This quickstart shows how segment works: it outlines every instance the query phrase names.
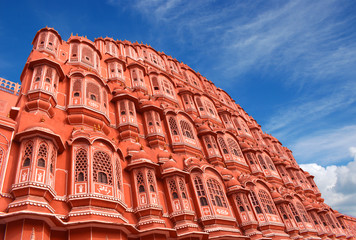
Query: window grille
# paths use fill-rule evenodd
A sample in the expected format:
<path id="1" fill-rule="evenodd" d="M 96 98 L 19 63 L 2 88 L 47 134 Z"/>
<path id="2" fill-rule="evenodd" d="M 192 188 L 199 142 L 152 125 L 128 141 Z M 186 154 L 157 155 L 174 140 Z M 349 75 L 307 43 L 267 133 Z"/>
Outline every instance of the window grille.
<path id="1" fill-rule="evenodd" d="M 258 158 L 261 165 L 264 169 L 267 169 L 267 166 L 261 155 L 258 155 Z"/>
<path id="2" fill-rule="evenodd" d="M 122 181 L 121 178 L 121 170 L 120 159 L 118 158 L 117 157 L 115 162 L 116 166 L 116 173 L 117 187 L 120 191 L 121 188 Z"/>
<path id="3" fill-rule="evenodd" d="M 259 202 L 256 195 L 255 194 L 251 189 L 250 193 L 250 197 L 252 202 L 252 204 L 255 208 L 257 214 L 261 214 L 262 212 Z"/>
<path id="4" fill-rule="evenodd" d="M 197 194 L 200 201 L 201 206 L 206 206 L 208 205 L 205 192 L 203 184 L 200 178 L 200 176 L 199 178 L 198 176 L 194 178 L 194 183 Z"/>
<path id="5" fill-rule="evenodd" d="M 78 79 L 74 81 L 73 86 L 73 96 L 75 97 L 79 97 L 81 92 L 82 92 L 82 80 Z"/>
<path id="6" fill-rule="evenodd" d="M 289 203 L 289 206 L 292 213 L 295 218 L 296 222 L 301 222 L 301 220 L 297 211 L 292 203 Z"/>
<path id="7" fill-rule="evenodd" d="M 145 188 L 144 177 L 141 171 L 139 171 L 136 176 L 137 185 L 139 190 L 139 193 L 144 192 L 145 192 Z"/>
<path id="8" fill-rule="evenodd" d="M 217 180 L 209 178 L 207 182 L 208 189 L 211 197 L 212 202 L 214 206 L 224 207 L 227 208 L 227 206 L 223 190 L 222 190 L 221 186 Z"/>
<path id="9" fill-rule="evenodd" d="M 45 167 L 46 163 L 46 161 L 44 160 L 46 160 L 48 155 L 48 151 L 47 146 L 43 143 L 39 145 L 38 155 L 37 166 L 41 167 Z"/>
<path id="10" fill-rule="evenodd" d="M 91 99 L 93 100 L 95 99 L 92 99 L 92 96 L 95 96 L 96 101 L 100 103 L 100 90 L 98 85 L 90 82 L 88 83 L 87 84 L 87 88 L 86 90 L 87 94 L 87 98 Z"/>
<path id="11" fill-rule="evenodd" d="M 155 188 L 154 186 L 155 184 L 153 174 L 151 170 L 150 169 L 147 173 L 147 178 L 149 186 L 151 192 L 155 192 Z"/>
<path id="12" fill-rule="evenodd" d="M 229 154 L 226 143 L 225 144 L 225 140 L 221 137 L 219 137 L 218 140 L 220 147 L 222 148 L 223 154 Z"/>
<path id="13" fill-rule="evenodd" d="M 112 168 L 111 157 L 106 152 L 102 151 L 95 151 L 93 155 L 93 181 L 96 182 L 106 183 L 110 185 L 113 185 L 112 176 Z M 99 180 L 105 180 L 105 178 L 104 174 L 105 174 L 107 178 L 107 182 L 102 182 Z M 99 173 L 103 173 L 99 175 Z"/>
<path id="14" fill-rule="evenodd" d="M 238 145 L 235 140 L 231 139 L 233 138 L 228 138 L 227 141 L 230 148 L 230 150 L 234 156 L 235 155 L 237 157 L 242 157 L 242 154 L 240 149 Z"/>
<path id="15" fill-rule="evenodd" d="M 176 121 L 173 117 L 170 117 L 169 120 L 169 124 L 172 135 L 179 135 L 179 133 Z"/>
<path id="16" fill-rule="evenodd" d="M 77 150 L 75 156 L 75 180 L 76 182 L 87 181 L 88 162 L 87 150 L 81 148 Z"/>
<path id="17" fill-rule="evenodd" d="M 180 177 L 179 182 L 179 188 L 181 192 L 182 196 L 182 198 L 186 199 L 187 198 L 185 184 L 185 182 L 182 177 L 181 179 Z"/>
<path id="18" fill-rule="evenodd" d="M 263 206 L 266 213 L 272 214 L 276 214 L 276 213 L 273 202 L 271 198 L 267 192 L 263 190 L 259 190 L 258 194 L 261 202 Z"/>
<path id="19" fill-rule="evenodd" d="M 191 139 L 195 139 L 194 136 L 192 129 L 189 123 L 183 120 L 181 120 L 180 123 L 181 129 L 184 136 L 189 138 Z"/>
<path id="20" fill-rule="evenodd" d="M 171 194 L 172 194 L 172 198 L 174 199 L 178 199 L 178 193 L 176 183 L 177 182 L 173 179 L 172 178 L 169 182 L 169 186 Z"/>
<path id="21" fill-rule="evenodd" d="M 32 156 L 33 150 L 33 143 L 34 142 L 30 141 L 26 143 L 23 157 L 23 167 L 27 167 L 31 165 Z"/>

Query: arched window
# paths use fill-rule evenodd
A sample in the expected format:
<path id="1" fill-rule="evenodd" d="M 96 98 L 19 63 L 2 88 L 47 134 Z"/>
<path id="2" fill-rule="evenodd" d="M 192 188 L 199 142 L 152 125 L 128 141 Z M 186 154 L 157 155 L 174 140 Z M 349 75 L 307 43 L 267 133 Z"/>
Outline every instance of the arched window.
<path id="1" fill-rule="evenodd" d="M 309 218 L 304 208 L 300 202 L 297 202 L 296 207 L 297 205 L 298 210 L 302 217 L 304 222 L 310 222 L 309 219 Z"/>
<path id="2" fill-rule="evenodd" d="M 23 167 L 27 167 L 31 165 L 31 162 L 33 150 L 33 143 L 34 142 L 30 141 L 26 143 L 23 157 Z"/>
<path id="3" fill-rule="evenodd" d="M 98 182 L 101 183 L 107 184 L 108 182 L 107 174 L 103 172 L 98 172 Z"/>
<path id="4" fill-rule="evenodd" d="M 156 91 L 159 91 L 160 90 L 159 83 L 157 77 L 153 77 L 152 80 L 153 89 Z"/>
<path id="5" fill-rule="evenodd" d="M 236 198 L 236 202 L 239 208 L 240 213 L 241 212 L 244 212 L 245 211 L 243 202 L 239 195 L 237 195 Z"/>
<path id="6" fill-rule="evenodd" d="M 87 150 L 81 148 L 77 150 L 75 156 L 75 180 L 76 182 L 87 181 L 88 162 L 87 151 Z"/>
<path id="7" fill-rule="evenodd" d="M 289 203 L 289 206 L 292 213 L 295 218 L 296 222 L 301 222 L 301 220 L 297 211 L 292 203 Z"/>
<path id="8" fill-rule="evenodd" d="M 206 195 L 202 181 L 200 177 L 196 176 L 194 179 L 194 184 L 200 203 L 201 206 L 207 206 L 208 204 L 206 197 Z"/>
<path id="9" fill-rule="evenodd" d="M 250 192 L 250 196 L 252 204 L 255 208 L 257 214 L 261 214 L 262 212 L 259 202 L 255 193 L 251 190 Z"/>
<path id="10" fill-rule="evenodd" d="M 176 181 L 173 179 L 172 178 L 169 182 L 169 186 L 171 194 L 172 194 L 172 198 L 174 199 L 178 199 L 178 192 L 177 194 L 178 190 L 176 185 Z"/>
<path id="11" fill-rule="evenodd" d="M 87 88 L 86 90 L 87 94 L 87 98 L 100 103 L 100 90 L 98 85 L 90 82 L 88 83 L 87 84 Z"/>
<path id="12" fill-rule="evenodd" d="M 227 206 L 223 190 L 221 186 L 217 180 L 210 178 L 209 180 L 208 178 L 207 184 L 211 199 L 214 206 L 224 207 L 227 208 Z"/>
<path id="13" fill-rule="evenodd" d="M 205 110 L 200 97 L 196 97 L 196 101 L 199 111 L 205 111 Z"/>
<path id="14" fill-rule="evenodd" d="M 236 142 L 236 141 L 231 138 L 227 138 L 227 141 L 230 148 L 231 153 L 237 157 L 242 157 L 242 154 L 240 148 L 239 148 L 237 143 Z"/>
<path id="15" fill-rule="evenodd" d="M 73 86 L 73 97 L 80 97 L 82 90 L 82 80 L 78 79 L 74 81 Z"/>
<path id="16" fill-rule="evenodd" d="M 179 182 L 179 188 L 181 192 L 182 196 L 183 199 L 187 199 L 187 197 L 185 185 L 185 182 L 182 177 L 181 179 L 180 177 Z"/>
<path id="17" fill-rule="evenodd" d="M 272 171 L 275 171 L 274 163 L 272 161 L 268 156 L 265 156 L 266 162 L 268 163 L 269 167 Z"/>
<path id="18" fill-rule="evenodd" d="M 143 175 L 141 171 L 139 171 L 136 176 L 137 185 L 138 187 L 139 193 L 145 192 L 145 186 L 144 179 Z"/>
<path id="19" fill-rule="evenodd" d="M 229 153 L 225 140 L 224 141 L 223 137 L 219 137 L 218 140 L 218 142 L 223 152 L 223 154 L 229 154 Z"/>
<path id="20" fill-rule="evenodd" d="M 276 214 L 276 213 L 273 202 L 271 198 L 267 192 L 263 190 L 259 190 L 258 194 L 261 201 L 262 205 L 263 206 L 266 213 L 272 214 Z"/>
<path id="21" fill-rule="evenodd" d="M 37 164 L 38 167 L 45 167 L 45 160 L 43 158 L 39 158 Z"/>
<path id="22" fill-rule="evenodd" d="M 155 183 L 152 171 L 150 169 L 147 173 L 147 178 L 150 190 L 150 192 L 155 192 Z"/>
<path id="23" fill-rule="evenodd" d="M 173 117 L 170 117 L 169 120 L 169 125 L 172 135 L 179 135 L 179 133 L 176 121 Z"/>
<path id="24" fill-rule="evenodd" d="M 93 50 L 87 47 L 83 47 L 82 50 L 82 62 L 83 62 L 93 67 L 94 65 L 94 54 Z"/>
<path id="25" fill-rule="evenodd" d="M 102 151 L 95 151 L 93 155 L 93 181 L 96 182 L 104 183 L 106 184 L 113 185 L 112 176 L 112 168 L 111 157 L 106 152 Z"/>
<path id="26" fill-rule="evenodd" d="M 263 168 L 263 169 L 267 169 L 267 166 L 262 156 L 260 155 L 258 155 L 258 158 L 260 163 Z"/>
<path id="27" fill-rule="evenodd" d="M 283 205 L 280 205 L 279 208 L 281 214 L 284 220 L 285 219 L 286 220 L 290 218 L 288 216 Z"/>
<path id="28" fill-rule="evenodd" d="M 46 166 L 46 162 L 48 154 L 48 150 L 46 145 L 43 143 L 41 144 L 40 145 L 38 151 L 38 155 L 37 166 L 41 167 L 45 167 Z"/>
<path id="29" fill-rule="evenodd" d="M 195 139 L 194 136 L 192 129 L 189 123 L 183 120 L 181 120 L 180 123 L 181 128 L 183 135 L 184 136 L 191 139 Z"/>

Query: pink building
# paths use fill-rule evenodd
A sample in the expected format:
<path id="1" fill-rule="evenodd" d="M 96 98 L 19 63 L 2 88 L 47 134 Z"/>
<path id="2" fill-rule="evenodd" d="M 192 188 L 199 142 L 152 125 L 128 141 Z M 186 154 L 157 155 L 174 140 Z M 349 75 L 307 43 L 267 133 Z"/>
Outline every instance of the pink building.
<path id="1" fill-rule="evenodd" d="M 94 42 L 84 37 L 72 36 L 65 42 L 53 28 L 45 28 L 38 31 L 33 41 L 33 48 L 21 75 L 21 86 L 0 78 L 0 236 L 4 239 L 66 240 L 83 239 L 270 239 L 356 239 L 356 219 L 339 213 L 326 205 L 311 175 L 300 168 L 289 149 L 285 147 L 274 137 L 263 132 L 259 124 L 250 116 L 224 91 L 186 65 L 146 45 L 98 37 Z"/>

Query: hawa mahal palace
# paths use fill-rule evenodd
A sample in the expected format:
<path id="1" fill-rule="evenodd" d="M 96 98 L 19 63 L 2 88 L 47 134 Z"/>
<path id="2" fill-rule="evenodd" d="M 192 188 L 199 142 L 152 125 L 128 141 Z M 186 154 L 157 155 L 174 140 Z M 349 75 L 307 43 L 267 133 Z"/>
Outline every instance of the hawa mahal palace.
<path id="1" fill-rule="evenodd" d="M 224 91 L 183 63 L 147 45 L 98 37 L 94 42 L 84 37 L 72 36 L 65 42 L 55 29 L 46 27 L 38 31 L 32 43 L 33 47 L 21 75 L 21 85 L 0 78 L 0 238 L 7 240 L 65 240 L 88 239 L 92 240 L 175 239 L 188 240 L 223 239 L 268 240 L 291 239 L 356 239 L 356 218 L 341 214 L 326 204 L 311 175 L 299 167 L 290 150 L 274 137 L 263 132 L 260 125 L 250 116 Z"/>

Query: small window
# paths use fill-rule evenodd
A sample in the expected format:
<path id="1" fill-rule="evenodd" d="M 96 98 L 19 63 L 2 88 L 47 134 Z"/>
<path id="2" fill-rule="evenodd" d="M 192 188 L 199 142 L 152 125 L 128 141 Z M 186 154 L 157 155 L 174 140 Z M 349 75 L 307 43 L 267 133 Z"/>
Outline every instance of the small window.
<path id="1" fill-rule="evenodd" d="M 175 192 L 173 192 L 172 195 L 173 199 L 178 199 L 178 194 Z"/>
<path id="2" fill-rule="evenodd" d="M 37 77 L 35 80 L 35 82 L 39 82 L 40 81 L 40 77 Z"/>
<path id="3" fill-rule="evenodd" d="M 223 207 L 222 201 L 221 201 L 220 197 L 216 195 L 215 198 L 217 206 Z"/>
<path id="4" fill-rule="evenodd" d="M 143 185 L 140 185 L 139 188 L 139 193 L 145 192 L 145 189 Z"/>
<path id="5" fill-rule="evenodd" d="M 84 173 L 82 172 L 81 171 L 78 175 L 78 182 L 80 182 L 84 181 Z"/>
<path id="6" fill-rule="evenodd" d="M 151 122 L 149 122 L 148 125 L 151 126 L 154 124 Z"/>
<path id="7" fill-rule="evenodd" d="M 207 144 L 207 146 L 209 149 L 212 148 L 211 144 Z"/>
<path id="8" fill-rule="evenodd" d="M 46 77 L 45 82 L 50 83 L 51 83 L 51 81 L 48 77 L 47 79 Z"/>
<path id="9" fill-rule="evenodd" d="M 31 160 L 28 158 L 27 157 L 24 161 L 23 166 L 24 167 L 30 166 Z"/>
<path id="10" fill-rule="evenodd" d="M 257 214 L 261 214 L 262 212 L 261 208 L 258 206 L 255 207 Z"/>
<path id="11" fill-rule="evenodd" d="M 91 100 L 97 101 L 96 98 L 97 97 L 93 94 L 91 94 L 90 97 Z"/>
<path id="12" fill-rule="evenodd" d="M 155 190 L 153 186 L 154 185 L 150 185 L 150 190 L 151 192 L 155 192 Z"/>
<path id="13" fill-rule="evenodd" d="M 78 92 L 74 92 L 73 96 L 75 97 L 79 97 L 80 95 L 80 93 Z"/>
<path id="14" fill-rule="evenodd" d="M 53 173 L 53 164 L 51 162 L 50 167 L 50 173 Z"/>
<path id="15" fill-rule="evenodd" d="M 207 200 L 205 197 L 201 197 L 200 200 L 201 207 L 202 206 L 207 206 L 208 205 Z"/>
<path id="16" fill-rule="evenodd" d="M 227 148 L 226 150 L 224 147 L 223 152 L 224 154 L 228 154 Z"/>
<path id="17" fill-rule="evenodd" d="M 41 167 L 45 167 L 45 160 L 42 158 L 38 159 L 38 161 L 37 166 Z"/>
<path id="18" fill-rule="evenodd" d="M 99 172 L 98 175 L 98 182 L 106 184 L 108 183 L 107 176 L 107 174 L 103 172 Z"/>
<path id="19" fill-rule="evenodd" d="M 183 191 L 182 193 L 182 198 L 186 199 L 187 198 L 185 193 Z"/>
<path id="20" fill-rule="evenodd" d="M 126 115 L 126 112 L 125 111 L 121 111 L 121 115 Z"/>
<path id="21" fill-rule="evenodd" d="M 244 212 L 246 210 L 242 207 L 244 206 L 240 206 L 239 208 L 240 212 Z"/>

